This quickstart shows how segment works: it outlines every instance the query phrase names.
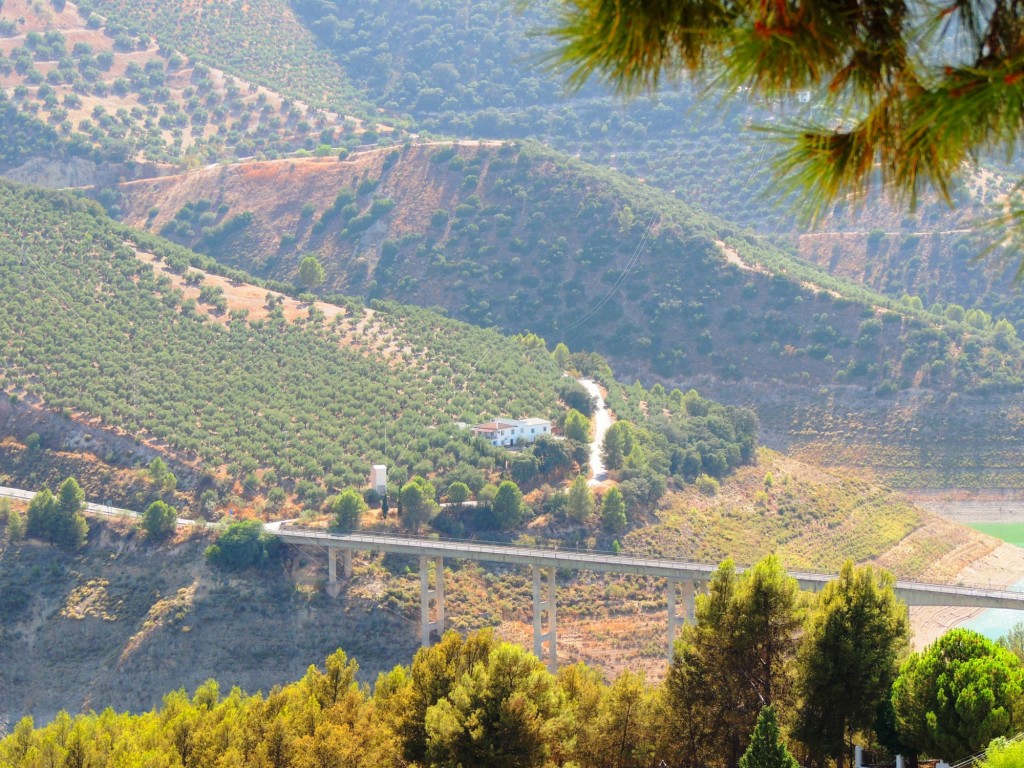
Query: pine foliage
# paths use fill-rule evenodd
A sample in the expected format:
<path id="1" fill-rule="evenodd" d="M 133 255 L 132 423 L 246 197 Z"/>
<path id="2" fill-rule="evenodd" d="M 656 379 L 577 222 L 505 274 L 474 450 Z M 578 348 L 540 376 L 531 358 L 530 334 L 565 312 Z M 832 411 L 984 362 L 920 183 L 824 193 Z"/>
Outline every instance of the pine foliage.
<path id="1" fill-rule="evenodd" d="M 1012 152 L 1024 126 L 1024 14 L 1018 4 L 961 0 L 939 6 L 922 0 L 886 0 L 840 4 L 812 0 L 804 3 L 764 3 L 751 0 L 699 0 L 682 3 L 646 0 L 626 4 L 613 0 L 573 0 L 565 4 L 555 34 L 563 43 L 559 59 L 570 68 L 569 82 L 577 86 L 597 74 L 623 91 L 653 90 L 663 82 L 691 74 L 730 88 L 769 98 L 787 98 L 807 89 L 818 94 L 830 121 L 793 123 L 781 134 L 788 142 L 777 169 L 800 191 L 812 215 L 822 214 L 831 202 L 848 193 L 864 195 L 876 182 L 913 206 L 924 188 L 931 185 L 949 201 L 952 179 L 963 164 L 994 148 Z"/>

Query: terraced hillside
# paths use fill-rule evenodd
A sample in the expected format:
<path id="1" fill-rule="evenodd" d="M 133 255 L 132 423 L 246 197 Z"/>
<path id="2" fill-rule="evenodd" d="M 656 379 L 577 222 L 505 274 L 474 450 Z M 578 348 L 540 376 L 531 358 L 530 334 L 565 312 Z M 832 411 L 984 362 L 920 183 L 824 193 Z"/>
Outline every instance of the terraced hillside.
<path id="1" fill-rule="evenodd" d="M 347 160 L 297 160 L 250 164 L 122 185 L 118 202 L 128 221 L 208 251 L 225 263 L 280 280 L 295 280 L 301 258 L 313 253 L 324 265 L 327 281 L 322 289 L 445 307 L 458 318 L 515 332 L 530 330 L 550 340 L 605 354 L 622 380 L 636 377 L 686 389 L 692 385 L 716 399 L 756 407 L 769 444 L 840 465 L 874 467 L 901 485 L 1020 487 L 1021 346 L 1013 327 L 990 320 L 980 327 L 924 312 L 803 265 L 751 236 L 649 188 L 532 145 L 418 145 L 358 154 Z M 204 209 L 222 209 L 225 217 L 246 215 L 248 226 L 211 247 L 195 224 L 198 200 Z"/>
<path id="2" fill-rule="evenodd" d="M 242 3 L 220 0 L 198 4 L 152 0 L 86 0 L 78 5 L 85 14 L 97 13 L 128 29 L 143 32 L 162 44 L 199 58 L 208 64 L 253 81 L 292 98 L 304 100 L 315 106 L 337 110 L 358 103 L 342 71 L 325 52 L 318 48 L 311 33 L 297 18 L 287 3 L 279 0 L 252 0 Z"/>

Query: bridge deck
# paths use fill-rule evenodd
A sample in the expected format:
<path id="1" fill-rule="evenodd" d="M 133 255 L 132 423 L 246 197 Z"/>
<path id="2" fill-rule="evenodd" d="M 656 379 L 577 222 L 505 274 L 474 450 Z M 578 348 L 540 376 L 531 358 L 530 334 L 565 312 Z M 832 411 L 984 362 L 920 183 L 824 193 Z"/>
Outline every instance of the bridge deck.
<path id="1" fill-rule="evenodd" d="M 477 561 L 539 566 L 669 578 L 679 581 L 707 582 L 718 565 L 587 551 L 547 549 L 465 541 L 439 540 L 387 534 L 365 533 L 338 534 L 316 529 L 299 528 L 291 525 L 271 524 L 266 529 L 289 544 L 322 546 L 353 550 L 368 550 L 400 554 L 465 559 Z M 957 606 L 1024 610 L 1024 593 L 973 587 L 898 581 L 896 585 L 896 595 L 910 606 Z M 795 578 L 803 590 L 817 592 L 836 576 L 829 574 L 790 571 L 790 575 Z"/>

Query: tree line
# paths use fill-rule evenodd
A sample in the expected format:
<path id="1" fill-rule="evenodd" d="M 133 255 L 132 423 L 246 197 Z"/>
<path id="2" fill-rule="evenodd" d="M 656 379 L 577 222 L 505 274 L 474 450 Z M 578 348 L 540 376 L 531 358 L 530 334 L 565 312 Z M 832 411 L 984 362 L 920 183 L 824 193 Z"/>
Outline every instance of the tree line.
<path id="1" fill-rule="evenodd" d="M 954 630 L 920 653 L 908 654 L 906 609 L 895 600 L 891 575 L 850 564 L 818 596 L 802 595 L 774 556 L 741 573 L 725 561 L 696 601 L 697 624 L 685 627 L 664 683 L 650 684 L 642 674 L 626 670 L 607 683 L 598 671 L 579 662 L 551 674 L 535 656 L 485 630 L 463 637 L 449 630 L 435 646 L 419 650 L 411 664 L 380 675 L 372 687 L 357 680 L 358 665 L 339 650 L 296 682 L 253 696 L 234 688 L 224 696 L 214 680 L 201 685 L 191 697 L 183 689 L 168 694 L 157 709 L 136 715 L 109 710 L 72 717 L 64 713 L 42 728 L 25 717 L 0 744 L 0 766 L 162 765 L 189 768 L 228 763 L 241 766 L 450 766 L 644 768 L 792 768 L 796 765 L 842 767 L 852 742 L 909 755 L 959 757 L 979 750 L 1022 727 L 1024 671 L 1017 655 L 967 630 Z M 995 742 L 984 768 L 1019 765 L 1022 747 Z"/>

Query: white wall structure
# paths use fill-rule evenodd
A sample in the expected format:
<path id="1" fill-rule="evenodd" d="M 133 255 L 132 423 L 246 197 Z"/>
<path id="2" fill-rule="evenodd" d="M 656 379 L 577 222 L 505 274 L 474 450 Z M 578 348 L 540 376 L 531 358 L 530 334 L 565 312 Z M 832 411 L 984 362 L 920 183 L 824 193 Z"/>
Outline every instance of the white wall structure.
<path id="1" fill-rule="evenodd" d="M 491 442 L 492 446 L 511 447 L 519 443 L 533 443 L 542 435 L 552 433 L 552 426 L 549 420 L 538 418 L 512 419 L 502 418 L 476 425 L 470 428 L 471 432 Z"/>
<path id="2" fill-rule="evenodd" d="M 379 495 L 385 495 L 387 488 L 387 469 L 386 465 L 373 465 L 371 470 L 370 485 Z"/>

